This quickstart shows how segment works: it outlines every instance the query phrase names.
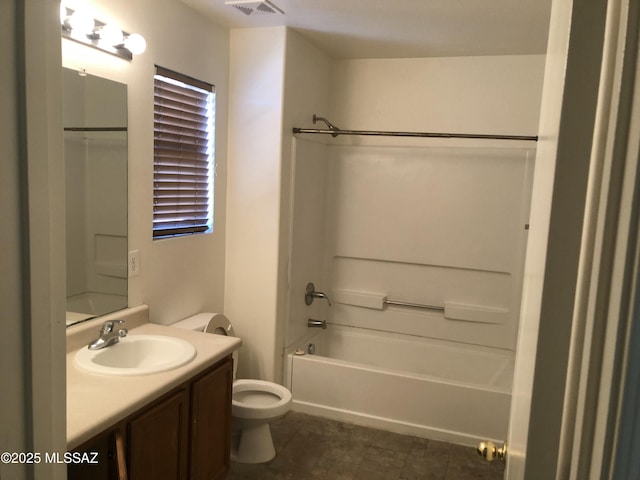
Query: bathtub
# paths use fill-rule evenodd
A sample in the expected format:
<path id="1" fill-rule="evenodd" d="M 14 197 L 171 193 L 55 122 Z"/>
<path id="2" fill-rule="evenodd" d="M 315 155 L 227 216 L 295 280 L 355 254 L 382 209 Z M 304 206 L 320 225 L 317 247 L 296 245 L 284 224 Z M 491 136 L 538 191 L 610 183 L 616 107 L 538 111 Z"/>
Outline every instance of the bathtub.
<path id="1" fill-rule="evenodd" d="M 122 309 L 127 307 L 127 296 L 123 295 L 109 294 L 97 292 L 85 292 L 83 293 L 67 297 L 67 304 L 66 321 L 67 325 L 75 323 L 101 315 Z"/>
<path id="2" fill-rule="evenodd" d="M 514 359 L 514 354 L 510 351 L 336 325 L 329 325 L 328 329 L 317 333 L 287 355 L 286 385 L 293 393 L 293 410 L 348 422 L 465 445 L 474 445 L 480 440 L 505 441 L 508 426 Z"/>

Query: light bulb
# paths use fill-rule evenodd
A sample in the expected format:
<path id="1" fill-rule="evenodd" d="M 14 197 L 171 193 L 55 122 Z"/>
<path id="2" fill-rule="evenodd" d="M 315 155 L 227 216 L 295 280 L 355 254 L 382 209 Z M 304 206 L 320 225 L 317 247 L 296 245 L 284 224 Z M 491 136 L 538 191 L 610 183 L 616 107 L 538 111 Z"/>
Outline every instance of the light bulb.
<path id="1" fill-rule="evenodd" d="M 110 46 L 115 46 L 123 44 L 123 35 L 122 31 L 118 25 L 114 23 L 108 23 L 101 28 L 100 33 L 100 39 Z"/>
<path id="2" fill-rule="evenodd" d="M 146 42 L 143 36 L 134 32 L 133 34 L 128 35 L 124 42 L 125 48 L 129 50 L 133 54 L 138 55 L 142 53 L 146 50 Z"/>
<path id="3" fill-rule="evenodd" d="M 95 25 L 94 19 L 88 12 L 80 10 L 76 10 L 69 19 L 69 24 L 72 29 L 79 33 L 87 35 L 91 34 L 93 32 Z"/>
<path id="4" fill-rule="evenodd" d="M 60 20 L 62 25 L 64 25 L 66 20 L 68 16 L 67 14 L 67 10 L 66 6 L 62 3 L 60 5 Z"/>

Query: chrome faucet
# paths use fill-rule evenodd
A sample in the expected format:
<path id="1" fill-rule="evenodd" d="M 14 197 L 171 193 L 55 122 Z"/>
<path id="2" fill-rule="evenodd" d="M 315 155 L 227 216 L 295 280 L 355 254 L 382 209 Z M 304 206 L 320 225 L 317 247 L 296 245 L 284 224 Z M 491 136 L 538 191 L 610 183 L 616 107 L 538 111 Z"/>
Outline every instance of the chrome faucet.
<path id="1" fill-rule="evenodd" d="M 327 325 L 326 320 L 317 320 L 309 318 L 307 322 L 309 328 L 319 328 L 326 329 Z"/>
<path id="2" fill-rule="evenodd" d="M 89 343 L 88 348 L 90 350 L 98 350 L 112 345 L 118 342 L 122 338 L 126 336 L 128 331 L 125 327 L 114 330 L 114 328 L 124 324 L 124 320 L 105 321 L 100 330 L 100 337 Z"/>
<path id="3" fill-rule="evenodd" d="M 309 282 L 307 285 L 305 292 L 305 304 L 310 306 L 313 302 L 314 298 L 319 298 L 326 299 L 330 307 L 331 306 L 331 302 L 328 296 L 324 293 L 315 291 L 315 287 L 313 283 Z"/>

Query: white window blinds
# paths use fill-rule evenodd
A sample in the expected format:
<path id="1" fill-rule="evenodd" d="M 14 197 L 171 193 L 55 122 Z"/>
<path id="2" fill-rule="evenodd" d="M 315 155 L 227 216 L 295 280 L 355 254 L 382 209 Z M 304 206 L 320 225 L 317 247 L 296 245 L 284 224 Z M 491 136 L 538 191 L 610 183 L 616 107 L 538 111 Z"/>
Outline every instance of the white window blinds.
<path id="1" fill-rule="evenodd" d="M 154 80 L 154 148 L 153 239 L 212 231 L 213 226 L 213 164 L 215 91 L 214 86 L 157 66 Z"/>

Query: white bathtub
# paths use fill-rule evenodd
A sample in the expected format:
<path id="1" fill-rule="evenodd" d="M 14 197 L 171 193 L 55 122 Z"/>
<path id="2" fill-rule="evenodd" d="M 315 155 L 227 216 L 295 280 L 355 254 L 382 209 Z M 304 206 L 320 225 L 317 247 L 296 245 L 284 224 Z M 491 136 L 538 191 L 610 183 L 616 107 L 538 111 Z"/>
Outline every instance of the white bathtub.
<path id="1" fill-rule="evenodd" d="M 73 296 L 67 297 L 67 303 L 66 322 L 68 325 L 128 307 L 127 306 L 127 295 L 108 294 L 97 292 L 85 292 Z"/>
<path id="2" fill-rule="evenodd" d="M 321 331 L 298 349 L 308 352 L 309 344 L 314 344 L 315 354 L 298 355 L 292 352 L 288 355 L 287 386 L 293 393 L 293 410 L 384 429 L 472 446 L 482 439 L 503 441 L 507 435 L 514 357 L 513 352 L 503 350 L 335 325 L 330 325 L 327 330 Z"/>

